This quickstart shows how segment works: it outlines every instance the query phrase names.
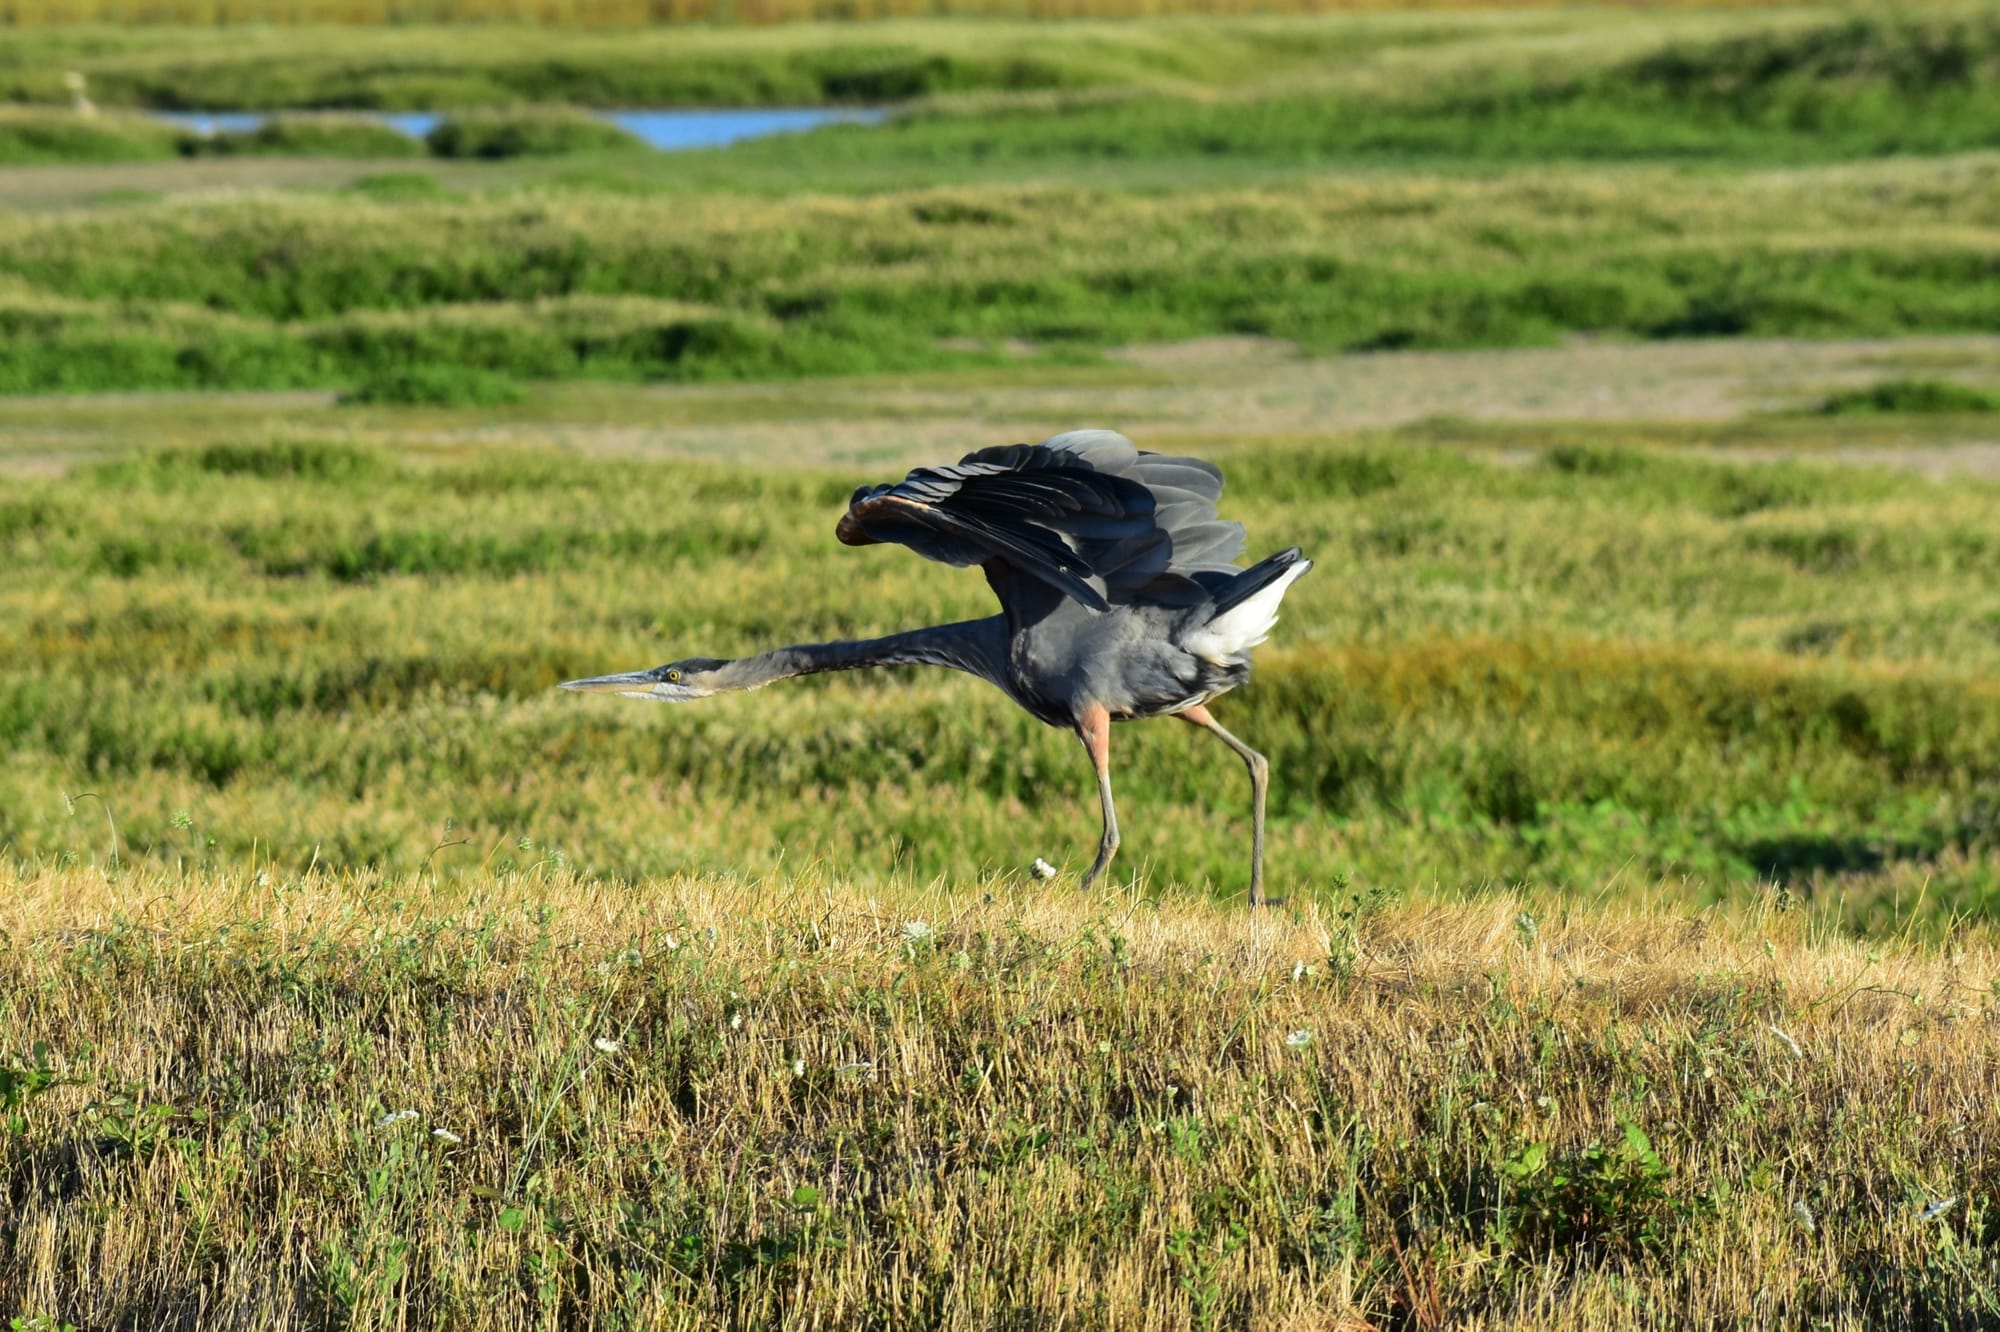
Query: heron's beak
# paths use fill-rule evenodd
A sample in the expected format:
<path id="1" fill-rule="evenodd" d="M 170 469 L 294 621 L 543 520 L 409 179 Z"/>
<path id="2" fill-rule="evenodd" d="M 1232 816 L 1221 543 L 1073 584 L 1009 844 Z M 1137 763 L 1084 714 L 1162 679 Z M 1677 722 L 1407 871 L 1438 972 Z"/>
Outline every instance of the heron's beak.
<path id="1" fill-rule="evenodd" d="M 573 691 L 614 693 L 623 696 L 649 699 L 658 697 L 656 678 L 653 671 L 638 671 L 562 682 L 560 688 Z"/>

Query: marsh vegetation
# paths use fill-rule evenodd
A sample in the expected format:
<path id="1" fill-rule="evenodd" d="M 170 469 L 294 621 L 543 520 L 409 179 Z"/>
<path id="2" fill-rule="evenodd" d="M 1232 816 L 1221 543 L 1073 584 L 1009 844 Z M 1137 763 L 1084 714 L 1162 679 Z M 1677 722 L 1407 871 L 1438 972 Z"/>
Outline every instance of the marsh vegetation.
<path id="1" fill-rule="evenodd" d="M 331 140 L 107 166 L 47 107 L 0 115 L 0 155 L 34 126 L 48 164 L 0 170 L 0 1302 L 20 1328 L 522 1326 L 1978 1327 L 2000 1319 L 1992 1058 L 2000 900 L 1999 196 L 1990 6 L 1876 14 L 1771 7 L 1078 23 L 1059 52 L 1026 23 L 608 34 L 475 28 L 257 30 L 229 51 L 183 28 L 36 30 L 0 59 L 5 96 L 59 103 L 43 74 L 74 62 L 106 105 L 503 107 L 529 101 L 899 101 L 896 121 L 680 157 L 598 148 L 488 161 L 471 129 L 454 158 L 336 158 Z M 1219 747 L 1166 722 L 1118 729 L 1122 872 L 1101 894 L 1030 879 L 1037 856 L 1074 872 L 1096 837 L 1088 768 L 1078 747 L 967 678 L 911 671 L 813 680 L 670 711 L 555 694 L 560 679 L 983 614 L 978 577 L 832 539 L 852 487 L 974 447 L 1088 423 L 1219 461 L 1255 552 L 1300 543 L 1318 563 L 1222 719 L 1273 758 L 1271 873 L 1289 908 L 1244 919 L 1246 783 Z"/>

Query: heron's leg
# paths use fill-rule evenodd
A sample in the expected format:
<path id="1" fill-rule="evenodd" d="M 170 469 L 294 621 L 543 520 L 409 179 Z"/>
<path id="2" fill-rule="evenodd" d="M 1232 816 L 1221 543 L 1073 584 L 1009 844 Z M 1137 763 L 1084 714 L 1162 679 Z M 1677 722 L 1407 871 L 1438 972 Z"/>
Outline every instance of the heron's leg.
<path id="1" fill-rule="evenodd" d="M 1269 767 L 1267 759 L 1236 737 L 1213 718 L 1203 704 L 1179 712 L 1178 716 L 1215 734 L 1245 761 L 1251 779 L 1253 802 L 1253 840 L 1249 905 L 1254 909 L 1265 904 L 1263 873 L 1266 798 Z"/>
<path id="2" fill-rule="evenodd" d="M 1110 719 L 1108 711 L 1100 705 L 1090 705 L 1077 720 L 1076 729 L 1092 761 L 1097 778 L 1103 817 L 1103 832 L 1096 858 L 1082 880 L 1082 887 L 1088 888 L 1109 865 L 1119 845 L 1119 838 L 1109 770 L 1109 743 Z"/>

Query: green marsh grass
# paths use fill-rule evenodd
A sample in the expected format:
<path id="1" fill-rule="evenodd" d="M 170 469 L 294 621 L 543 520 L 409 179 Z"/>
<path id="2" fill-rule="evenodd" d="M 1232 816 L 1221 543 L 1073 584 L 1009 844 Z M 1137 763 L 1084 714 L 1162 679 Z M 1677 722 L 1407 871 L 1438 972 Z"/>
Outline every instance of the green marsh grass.
<path id="1" fill-rule="evenodd" d="M 27 865 L 93 846 L 96 805 L 79 815 L 68 794 L 96 792 L 132 858 L 185 859 L 181 813 L 226 857 L 258 849 L 282 866 L 472 869 L 474 851 L 434 854 L 440 839 L 486 848 L 531 838 L 592 873 L 765 872 L 788 860 L 830 860 L 858 873 L 959 879 L 1045 859 L 1068 865 L 1092 835 L 1085 766 L 1073 738 L 1032 722 L 985 685 L 946 673 L 880 673 L 815 681 L 674 710 L 557 694 L 559 680 L 672 659 L 874 633 L 985 612 L 980 579 L 892 552 L 839 550 L 830 526 L 860 475 L 844 471 L 577 457 L 534 451 L 414 459 L 333 441 L 225 439 L 18 482 L 0 509 L 0 552 L 23 576 L 0 592 L 0 728 L 17 759 L 0 777 L 0 842 Z M 1930 926 L 2000 904 L 1994 822 L 2000 806 L 2000 605 L 1990 578 L 2000 506 L 1995 488 L 1796 464 L 1751 467 L 1573 443 L 1513 466 L 1405 437 L 1208 449 L 1231 473 L 1228 510 L 1249 523 L 1257 552 L 1297 542 L 1316 558 L 1250 688 L 1222 703 L 1222 716 L 1273 758 L 1273 859 L 1281 882 L 1310 897 L 1428 882 L 1454 891 L 1521 881 L 1592 893 L 1612 866 L 1648 882 L 1681 875 L 1691 898 L 1741 900 L 1773 880 L 1845 909 L 1852 928 L 1882 929 L 1922 883 Z M 1192 729 L 1162 721 L 1120 728 L 1116 770 L 1128 828 L 1123 869 L 1158 891 L 1241 892 L 1246 794 L 1237 766 Z"/>
<path id="2" fill-rule="evenodd" d="M 1191 188 L 1162 196 L 1078 185 L 995 186 L 769 200 L 723 194 L 619 198 L 598 190 L 440 200 L 268 197 L 0 217 L 0 391 L 340 385 L 409 361 L 468 366 L 522 379 L 759 379 L 935 368 L 1014 359 L 982 346 L 1017 338 L 1050 361 L 1079 360 L 1129 342 L 1250 334 L 1292 339 L 1309 349 L 1546 345 L 1575 332 L 1628 336 L 1839 335 L 1990 330 L 2000 316 L 2000 285 L 1982 280 L 1997 244 L 1989 214 L 2000 158 L 1980 156 L 1712 175 L 1658 168 L 1546 169 L 1487 178 L 1410 174 L 1318 178 L 1282 188 Z"/>
<path id="3" fill-rule="evenodd" d="M 425 136 L 425 146 L 437 157 L 490 159 L 645 149 L 643 142 L 626 130 L 567 107 L 534 107 L 459 114 L 446 117 Z"/>
<path id="4" fill-rule="evenodd" d="M 344 405 L 417 404 L 462 407 L 486 407 L 510 405 L 524 400 L 524 390 L 512 381 L 489 372 L 464 367 L 415 365 L 389 370 L 367 380 L 339 400 Z"/>
<path id="5" fill-rule="evenodd" d="M 1036 95 L 1067 89 L 1239 89 L 1306 75 L 1365 71 L 1377 61 L 1528 60 L 1560 50 L 1574 67 L 1678 42 L 1700 46 L 1713 40 L 1836 22 L 1813 6 L 1742 7 L 1624 5 L 1601 9 L 1489 6 L 1484 13 L 1434 7 L 1411 13 L 1166 17 L 1142 23 L 1069 14 L 1061 25 L 993 18 L 727 26 L 642 24 L 605 31 L 503 22 L 451 25 L 401 19 L 392 25 L 235 24 L 222 42 L 208 24 L 108 24 L 10 30 L 0 61 L 0 100 L 68 105 L 68 71 L 85 74 L 92 95 L 105 105 L 254 110 L 339 108 L 436 110 L 540 102 L 606 106 L 725 106 L 892 102 L 979 92 Z M 1945 13 L 1981 12 L 1960 3 Z"/>
<path id="6" fill-rule="evenodd" d="M 1206 0 L 869 0 L 653 0 L 432 0 L 416 6 L 376 0 L 143 0 L 14 0 L 4 21 L 27 32 L 84 28 L 113 23 L 165 28 L 171 36 L 182 36 L 190 26 L 303 26 L 336 33 L 357 28 L 435 25 L 434 32 L 476 34 L 507 22 L 534 36 L 561 38 L 604 28 L 623 36 L 657 26 L 690 30 L 801 26 L 816 22 L 846 26 L 865 19 L 873 26 L 920 16 L 1007 21 L 1098 18 L 1130 21 L 1191 14 L 1207 16 L 1214 6 Z M 1409 9 L 1425 15 L 1442 11 L 1531 11 L 1564 5 L 1563 0 L 1388 0 L 1262 0 L 1244 9 L 1258 14 L 1391 13 Z M 1787 0 L 1626 0 L 1619 10 L 1736 9 Z"/>
<path id="7" fill-rule="evenodd" d="M 1983 143 L 1993 48 L 1985 10 L 1908 24 L 1808 10 L 1666 16 L 1625 11 L 1066 26 L 1060 60 L 1043 27 L 953 24 L 604 35 L 477 28 L 32 33 L 0 53 L 0 95 L 48 99 L 53 71 L 83 66 L 101 97 L 379 106 L 560 100 L 584 85 L 731 101 L 916 98 L 906 123 L 695 158 L 432 164 L 423 178 L 300 160 L 54 170 L 117 207 L 0 217 L 0 388 L 116 395 L 9 399 L 0 508 L 0 1307 L 22 1327 L 1386 1327 L 1981 1326 L 1999 1319 L 1990 1048 L 2000 964 L 2000 485 L 1748 457 L 1985 438 L 1976 416 L 1768 414 L 1887 376 L 1991 380 L 1990 340 L 1825 349 L 1717 340 L 1734 378 L 1703 382 L 1694 338 L 1993 329 L 1994 157 L 1826 160 Z M 851 488 L 1049 417 L 1220 460 L 1255 554 L 1297 542 L 1315 557 L 1248 686 L 1216 709 L 1274 760 L 1270 873 L 1285 910 L 1246 917 L 1247 790 L 1232 755 L 1166 719 L 1114 733 L 1124 855 L 1100 893 L 1075 889 L 1097 820 L 1081 748 L 971 679 L 921 671 L 823 678 L 677 710 L 555 692 L 568 677 L 983 614 L 978 576 L 831 538 Z M 1571 354 L 1683 421 L 1514 420 L 1608 414 Z M 1440 355 L 1295 359 L 1297 351 L 1525 345 L 1482 371 Z M 145 389 L 360 387 L 373 402 Z M 1625 152 L 1699 164 L 1579 167 L 1598 128 Z M 201 197 L 203 189 L 341 188 L 347 196 Z M 698 390 L 556 380 L 725 380 Z M 1243 346 L 1285 371 L 1232 374 Z M 525 379 L 525 402 L 463 405 Z"/>
<path id="8" fill-rule="evenodd" d="M 289 155 L 379 159 L 422 155 L 422 146 L 409 136 L 387 125 L 354 116 L 275 116 L 253 129 L 237 131 L 226 130 L 207 135 L 185 135 L 181 145 L 184 156 L 255 155 Z"/>
<path id="9" fill-rule="evenodd" d="M 328 34 L 267 28 L 243 43 L 191 46 L 174 34 L 107 37 L 78 54 L 109 101 L 175 108 L 418 108 L 455 116 L 432 139 L 433 150 L 451 158 L 562 154 L 632 145 L 604 123 L 553 109 L 578 106 L 890 104 L 910 111 L 884 126 L 751 143 L 715 156 L 735 170 L 901 171 L 908 181 L 970 162 L 1019 174 L 1139 161 L 1273 166 L 1437 163 L 1463 166 L 1544 160 L 1794 163 L 1994 148 L 2000 24 L 1987 6 L 1946 5 L 1909 12 L 1771 11 L 1718 15 L 1594 13 L 1205 20 L 1066 27 L 1059 43 L 1035 25 L 904 24 L 884 29 L 600 35 L 452 31 Z M 244 150 L 356 156 L 361 133 L 308 132 L 217 138 Z M 55 74 L 17 57 L 14 72 L 0 64 L 0 95 L 45 102 L 67 96 Z M 103 159 L 120 139 L 44 136 L 38 154 L 74 141 L 80 160 Z"/>
<path id="10" fill-rule="evenodd" d="M 2000 394 L 1947 380 L 1900 378 L 1832 395 L 1823 401 L 1817 410 L 1823 415 L 1836 415 L 1989 413 L 2000 411 Z"/>
<path id="11" fill-rule="evenodd" d="M 1807 162 L 1992 148 L 2000 143 L 1994 87 L 2000 71 L 2000 20 L 1988 9 L 1951 16 L 1826 16 L 1819 24 L 1776 23 L 1699 41 L 1668 41 L 1638 53 L 1624 45 L 1531 60 L 1505 50 L 1474 61 L 1451 46 L 1398 53 L 1408 64 L 1360 61 L 1217 96 L 1187 96 L 1185 90 L 1132 90 L 1128 95 L 944 104 L 871 132 L 819 135 L 810 145 L 773 141 L 745 145 L 737 155 L 746 162 L 790 156 L 817 161 L 1015 162 L 1051 165 L 1066 161 L 1215 160 L 1332 165 L 1557 161 Z"/>
<path id="12" fill-rule="evenodd" d="M 66 109 L 58 111 L 39 108 L 0 107 L 0 165 L 30 165 L 172 159 L 180 154 L 183 132 L 169 125 L 137 115 L 107 115 L 85 119 Z"/>

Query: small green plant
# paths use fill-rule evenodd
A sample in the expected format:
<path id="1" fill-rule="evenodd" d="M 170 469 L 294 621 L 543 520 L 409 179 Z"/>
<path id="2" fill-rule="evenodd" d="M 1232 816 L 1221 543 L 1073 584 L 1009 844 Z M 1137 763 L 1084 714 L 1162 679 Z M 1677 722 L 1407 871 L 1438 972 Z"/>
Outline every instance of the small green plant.
<path id="1" fill-rule="evenodd" d="M 118 1083 L 107 1088 L 86 1110 L 86 1120 L 95 1126 L 100 1151 L 146 1161 L 165 1148 L 184 1152 L 199 1151 L 200 1136 L 210 1117 L 206 1111 L 198 1107 L 186 1110 L 150 1094 L 141 1083 Z"/>
<path id="2" fill-rule="evenodd" d="M 1613 1145 L 1594 1143 L 1574 1153 L 1558 1154 L 1547 1142 L 1531 1142 L 1502 1162 L 1501 1173 L 1509 1192 L 1499 1214 L 1501 1229 L 1516 1243 L 1536 1253 L 1560 1252 L 1586 1245 L 1630 1258 L 1668 1247 L 1675 1225 L 1706 1210 L 1702 1201 L 1682 1197 L 1671 1189 L 1672 1176 L 1643 1130 L 1633 1121 L 1621 1120 L 1621 1138 Z"/>
<path id="3" fill-rule="evenodd" d="M 13 1136 L 21 1136 L 27 1132 L 26 1105 L 63 1082 L 50 1063 L 50 1049 L 46 1042 L 37 1042 L 33 1047 L 29 1061 L 25 1063 L 0 1063 L 0 1129 Z"/>
<path id="4" fill-rule="evenodd" d="M 9 1321 L 9 1332 L 78 1332 L 76 1325 L 56 1318 L 47 1314 L 14 1315 Z"/>

